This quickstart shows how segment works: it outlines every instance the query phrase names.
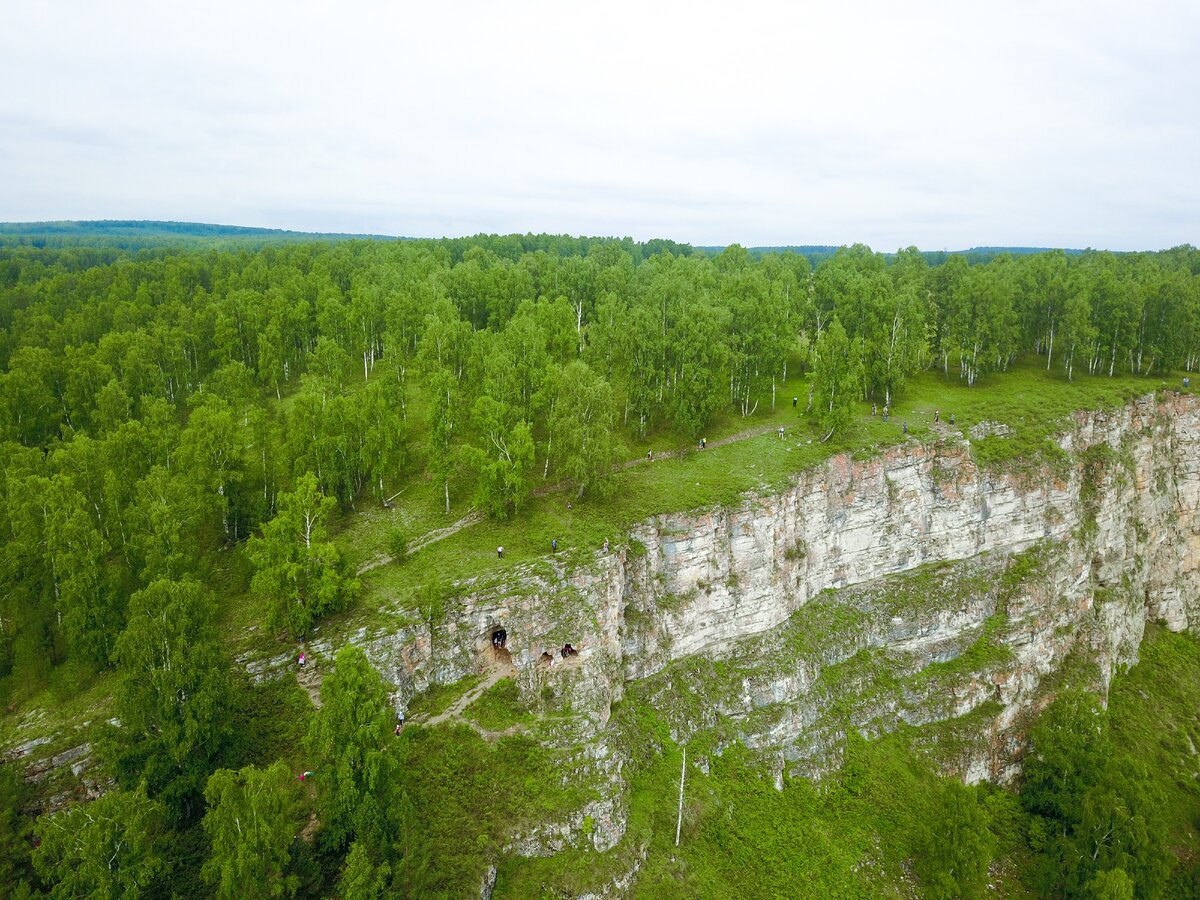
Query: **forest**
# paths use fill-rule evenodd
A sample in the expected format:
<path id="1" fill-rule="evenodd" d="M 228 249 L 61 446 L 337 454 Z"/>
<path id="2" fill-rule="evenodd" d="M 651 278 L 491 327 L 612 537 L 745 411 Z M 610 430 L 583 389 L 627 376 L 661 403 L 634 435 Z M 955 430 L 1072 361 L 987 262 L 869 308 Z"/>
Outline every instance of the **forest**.
<path id="1" fill-rule="evenodd" d="M 1135 254 L 1049 252 L 976 258 L 844 247 L 815 265 L 798 252 L 752 253 L 736 245 L 710 253 L 672 242 L 506 235 L 432 241 L 255 241 L 74 241 L 51 239 L 0 243 L 0 707 L 15 708 L 47 684 L 112 679 L 113 715 L 96 743 L 113 788 L 100 799 L 30 821 L 28 790 L 8 764 L 0 768 L 0 880 L 18 896 L 245 896 L 246 884 L 265 896 L 458 896 L 438 879 L 435 852 L 411 824 L 419 786 L 405 787 L 405 748 L 395 749 L 386 687 L 360 651 L 344 649 L 303 734 L 281 731 L 279 710 L 238 672 L 223 636 L 224 608 L 247 590 L 266 612 L 258 627 L 285 640 L 304 639 L 323 618 L 353 606 L 362 586 L 330 534 L 356 512 L 389 504 L 411 482 L 430 484 L 440 513 L 478 512 L 494 522 L 520 521 L 540 485 L 559 485 L 580 504 L 612 490 L 612 470 L 652 438 L 690 449 L 720 415 L 744 418 L 794 401 L 783 386 L 805 376 L 799 407 L 820 440 L 837 439 L 865 404 L 890 408 L 919 374 L 933 369 L 979 392 L 1016 364 L 1034 364 L 1062 382 L 1130 376 L 1176 377 L 1200 367 L 1200 252 L 1191 247 Z M 1123 885 L 1165 884 L 1169 868 L 1141 803 L 1138 836 L 1112 866 L 1084 863 L 1078 849 L 1115 802 L 1132 804 L 1102 710 L 1070 696 L 1053 713 L 1086 724 L 1064 730 L 1052 716 L 1034 738 L 1050 750 L 1010 817 L 1031 816 L 1039 884 L 1051 896 L 1134 896 Z M 921 877 L 948 896 L 976 895 L 979 868 L 950 859 Z M 945 786 L 946 821 L 961 826 L 977 856 L 992 844 L 976 808 Z M 315 769 L 332 774 L 310 791 L 275 751 L 302 742 Z M 297 822 L 319 822 L 316 836 L 297 841 Z M 1090 745 L 1069 739 L 1083 729 L 1101 736 Z"/>

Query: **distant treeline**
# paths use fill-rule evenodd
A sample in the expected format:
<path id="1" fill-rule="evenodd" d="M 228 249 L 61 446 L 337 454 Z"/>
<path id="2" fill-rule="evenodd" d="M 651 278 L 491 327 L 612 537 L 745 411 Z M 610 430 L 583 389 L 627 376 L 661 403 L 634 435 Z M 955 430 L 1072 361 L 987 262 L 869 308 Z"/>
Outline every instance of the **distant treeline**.
<path id="1" fill-rule="evenodd" d="M 972 263 L 988 262 L 1000 255 L 1023 255 L 1055 252 L 1060 248 L 1004 247 L 975 247 L 964 250 L 919 251 L 929 265 L 939 265 L 951 256 L 962 256 Z M 834 245 L 787 245 L 785 246 L 758 246 L 747 248 L 751 255 L 756 258 L 769 254 L 784 253 L 794 253 L 805 256 L 814 266 L 835 255 L 842 247 Z M 698 248 L 707 253 L 714 255 L 727 249 L 723 246 L 703 246 Z M 1068 255 L 1078 255 L 1087 251 L 1077 249 L 1062 249 Z M 884 253 L 885 258 L 889 259 L 895 258 L 896 253 Z"/>

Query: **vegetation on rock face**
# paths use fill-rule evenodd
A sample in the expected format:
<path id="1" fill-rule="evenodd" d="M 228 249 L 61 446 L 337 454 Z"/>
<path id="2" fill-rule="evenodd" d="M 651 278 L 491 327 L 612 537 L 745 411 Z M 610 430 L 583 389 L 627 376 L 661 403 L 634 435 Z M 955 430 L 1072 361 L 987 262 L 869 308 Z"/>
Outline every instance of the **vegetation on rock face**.
<path id="1" fill-rule="evenodd" d="M 524 236 L 407 243 L 147 241 L 130 236 L 85 247 L 68 237 L 0 245 L 0 693 L 5 741 L 42 715 L 54 726 L 78 719 L 80 742 L 93 741 L 105 797 L 36 820 L 37 851 L 23 809 L 38 801 L 0 766 L 0 884 L 59 896 L 226 895 L 459 896 L 478 889 L 481 871 L 498 863 L 497 895 L 532 896 L 612 874 L 643 846 L 649 853 L 634 891 L 647 896 L 867 892 L 917 876 L 929 894 L 972 895 L 992 851 L 1030 873 L 1028 887 L 1082 896 L 1152 896 L 1161 882 L 1182 897 L 1200 875 L 1154 848 L 1195 858 L 1196 790 L 1183 748 L 1195 745 L 1199 668 L 1192 639 L 1161 635 L 1115 688 L 1109 713 L 1055 705 L 1039 729 L 1023 809 L 1002 792 L 946 786 L 900 738 L 848 742 L 843 769 L 821 789 L 795 778 L 777 792 L 768 768 L 695 696 L 668 711 L 629 698 L 630 835 L 605 857 L 579 846 L 551 859 L 521 860 L 506 850 L 513 834 L 596 799 L 578 760 L 519 735 L 489 743 L 468 727 L 394 730 L 386 686 L 359 650 L 342 649 L 323 679 L 319 712 L 292 681 L 255 684 L 230 668 L 236 649 L 279 657 L 278 634 L 301 638 L 353 606 L 397 606 L 439 620 L 459 578 L 495 575 L 510 560 L 548 554 L 552 539 L 569 566 L 651 513 L 734 501 L 745 490 L 767 490 L 835 451 L 873 452 L 911 433 L 927 438 L 934 409 L 956 411 L 960 426 L 999 420 L 1013 431 L 971 442 L 983 466 L 1061 466 L 1066 455 L 1051 439 L 1065 414 L 1082 405 L 1113 405 L 1200 361 L 1200 259 L 1191 247 L 1154 254 L 1054 253 L 934 264 L 912 249 L 890 257 L 847 247 L 815 268 L 795 253 L 754 256 L 735 246 L 710 257 L 678 244 Z M 470 706 L 466 717 L 493 733 L 535 719 L 504 680 Z M 684 724 L 709 774 L 692 764 L 682 849 L 672 849 L 678 752 L 663 723 Z M 870 653 L 852 653 L 829 677 L 860 678 L 892 691 L 908 684 Z M 748 674 L 735 662 L 690 660 L 680 681 L 719 688 Z M 956 665 L 988 665 L 1000 659 L 1001 610 Z M 853 638 L 863 616 L 816 603 L 805 620 Z M 1105 457 L 1094 451 L 1084 481 L 1084 510 L 1094 515 Z M 793 658 L 814 648 L 801 627 L 780 635 Z M 1082 720 L 1099 730 L 1086 748 L 1069 739 Z M 353 570 L 408 555 L 412 562 L 355 577 Z M 1154 701 L 1155 718 L 1123 692 L 1128 683 Z M 866 415 L 870 403 L 890 406 L 891 423 Z M 449 692 L 425 698 L 431 712 L 450 704 Z M 704 453 L 682 452 L 704 437 L 715 439 Z"/>

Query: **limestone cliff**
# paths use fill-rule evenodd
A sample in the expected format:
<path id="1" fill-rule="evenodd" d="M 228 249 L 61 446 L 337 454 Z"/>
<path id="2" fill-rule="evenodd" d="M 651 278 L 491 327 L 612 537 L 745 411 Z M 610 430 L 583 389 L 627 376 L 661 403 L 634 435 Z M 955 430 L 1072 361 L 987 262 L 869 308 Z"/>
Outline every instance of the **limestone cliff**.
<path id="1" fill-rule="evenodd" d="M 601 783 L 597 802 L 571 819 L 592 816 L 591 844 L 606 849 L 621 836 L 620 757 L 610 745 L 609 711 L 628 689 L 657 705 L 681 739 L 704 729 L 759 749 L 779 770 L 818 774 L 833 762 L 846 727 L 872 734 L 908 726 L 921 728 L 946 765 L 970 779 L 1012 777 L 1026 715 L 1044 701 L 1069 662 L 1103 691 L 1114 670 L 1135 661 L 1145 622 L 1159 619 L 1178 631 L 1200 620 L 1200 401 L 1167 393 L 1116 409 L 1077 413 L 1058 437 L 1060 453 L 1019 469 L 987 470 L 976 464 L 964 434 L 945 432 L 934 443 L 907 442 L 866 460 L 843 454 L 795 477 L 787 489 L 730 507 L 659 516 L 634 528 L 627 543 L 572 569 L 548 560 L 517 567 L 502 578 L 458 585 L 441 618 L 354 636 L 397 689 L 398 708 L 432 683 L 448 683 L 496 664 L 491 637 L 499 628 L 523 693 L 533 705 L 571 709 L 574 718 L 544 739 L 576 748 L 579 776 Z M 522 853 L 541 853 L 581 840 L 576 821 L 565 821 L 513 840 Z"/>

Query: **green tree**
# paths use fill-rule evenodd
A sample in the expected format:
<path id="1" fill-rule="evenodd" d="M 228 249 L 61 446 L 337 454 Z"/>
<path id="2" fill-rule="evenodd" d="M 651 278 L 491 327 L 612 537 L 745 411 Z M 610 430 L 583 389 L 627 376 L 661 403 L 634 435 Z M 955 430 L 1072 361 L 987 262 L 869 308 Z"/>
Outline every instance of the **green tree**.
<path id="1" fill-rule="evenodd" d="M 921 838 L 921 848 L 917 858 L 919 871 L 926 887 L 924 896 L 938 900 L 949 900 L 982 896 L 987 886 L 987 872 L 994 850 L 994 840 L 989 829 L 987 813 L 978 801 L 975 790 L 951 780 L 943 788 L 929 816 L 929 824 Z"/>
<path id="2" fill-rule="evenodd" d="M 378 900 L 389 895 L 388 882 L 392 872 L 387 862 L 374 863 L 371 853 L 363 843 L 354 841 L 348 854 L 338 883 L 339 895 L 343 900 Z"/>
<path id="3" fill-rule="evenodd" d="M 1133 882 L 1125 872 L 1119 868 L 1100 872 L 1088 883 L 1086 896 L 1092 900 L 1134 900 L 1135 894 Z"/>
<path id="4" fill-rule="evenodd" d="M 456 460 L 455 447 L 458 397 L 457 382 L 448 370 L 437 370 L 429 380 L 431 402 L 429 412 L 430 438 L 430 473 L 443 492 L 446 515 L 450 513 L 450 482 Z"/>
<path id="5" fill-rule="evenodd" d="M 109 663 L 115 638 L 120 629 L 122 618 L 121 597 L 109 585 L 104 562 L 110 548 L 88 512 L 87 499 L 75 489 L 65 475 L 56 475 L 48 484 L 41 502 L 45 515 L 45 548 L 52 574 L 55 597 L 63 630 L 73 651 L 85 658 L 101 664 Z"/>
<path id="6" fill-rule="evenodd" d="M 394 718 L 382 680 L 360 648 L 348 644 L 338 652 L 332 673 L 321 684 L 321 705 L 311 724 L 307 744 L 314 761 L 315 781 L 318 791 L 317 816 L 322 825 L 322 836 L 329 846 L 341 850 L 354 838 L 373 848 L 385 847 L 391 831 L 387 820 L 392 798 L 393 773 L 391 760 L 385 748 Z"/>
<path id="7" fill-rule="evenodd" d="M 202 824 L 212 846 L 211 854 L 203 869 L 204 876 L 219 898 L 291 896 L 295 891 L 300 880 L 287 872 L 291 847 L 296 835 L 298 806 L 297 785 L 286 764 L 279 760 L 265 770 L 250 766 L 236 772 L 223 768 L 210 775 L 205 791 L 208 809 Z"/>
<path id="8" fill-rule="evenodd" d="M 32 874 L 31 857 L 31 842 L 32 824 L 30 819 L 21 808 L 27 792 L 26 786 L 18 774 L 16 764 L 0 766 L 0 885 L 4 885 L 17 892 L 22 887 L 28 890 L 28 878 Z"/>
<path id="9" fill-rule="evenodd" d="M 117 641 L 116 651 L 121 677 L 115 707 L 121 724 L 117 733 L 116 760 L 119 779 L 127 785 L 143 780 L 151 795 L 164 800 L 173 816 L 188 821 L 199 808 L 198 801 L 213 762 L 223 750 L 231 734 L 229 721 L 230 691 L 228 665 L 216 625 L 216 608 L 208 591 L 196 582 L 160 580 L 132 596 L 128 626 Z"/>
<path id="10" fill-rule="evenodd" d="M 857 349 L 848 338 L 836 314 L 817 340 L 814 350 L 812 385 L 813 408 L 819 430 L 825 433 L 826 438 L 849 424 L 852 416 L 853 404 L 861 385 L 861 363 Z"/>
<path id="11" fill-rule="evenodd" d="M 319 616 L 343 608 L 358 592 L 358 581 L 346 571 L 337 547 L 327 539 L 327 519 L 336 501 L 320 492 L 315 474 L 308 473 L 298 479 L 294 492 L 279 494 L 277 516 L 262 527 L 262 534 L 250 539 L 248 551 L 256 570 L 251 583 L 252 590 L 269 604 L 269 623 L 272 628 L 286 628 L 293 636 L 304 636 Z"/>
<path id="12" fill-rule="evenodd" d="M 478 474 L 475 502 L 493 518 L 508 519 L 523 506 L 530 493 L 534 460 L 534 443 L 529 423 L 515 420 L 512 409 L 486 395 L 479 398 L 474 405 L 473 417 L 480 435 L 477 444 L 465 448 L 464 459 Z"/>
<path id="13" fill-rule="evenodd" d="M 1082 691 L 1070 691 L 1059 696 L 1043 713 L 1030 733 L 1030 749 L 1024 764 L 1021 798 L 1026 810 L 1059 824 L 1063 833 L 1081 818 L 1083 797 L 1102 774 L 1110 759 L 1112 751 L 1107 722 L 1103 709 L 1093 695 Z"/>
<path id="14" fill-rule="evenodd" d="M 562 369 L 551 427 L 554 438 L 554 457 L 556 471 L 573 486 L 579 496 L 598 485 L 610 472 L 615 456 L 612 432 L 614 413 L 611 388 L 582 361 L 574 360 Z"/>
<path id="15" fill-rule="evenodd" d="M 51 886 L 51 896 L 57 898 L 97 898 L 101 900 L 133 900 L 148 893 L 166 867 L 161 854 L 162 808 L 139 788 L 136 792 L 111 791 L 93 802 L 78 804 L 53 815 L 41 817 L 35 825 L 40 844 L 32 857 L 40 877 Z"/>

